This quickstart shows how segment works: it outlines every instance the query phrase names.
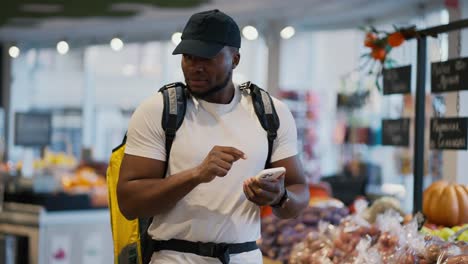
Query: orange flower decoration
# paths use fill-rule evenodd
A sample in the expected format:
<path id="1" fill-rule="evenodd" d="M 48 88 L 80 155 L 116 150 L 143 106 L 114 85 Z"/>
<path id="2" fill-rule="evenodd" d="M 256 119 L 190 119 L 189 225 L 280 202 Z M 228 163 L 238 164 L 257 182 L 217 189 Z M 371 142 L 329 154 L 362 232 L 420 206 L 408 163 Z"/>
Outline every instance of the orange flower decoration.
<path id="1" fill-rule="evenodd" d="M 383 48 L 374 48 L 371 53 L 372 58 L 376 59 L 374 60 L 384 61 L 386 56 L 386 50 Z"/>
<path id="2" fill-rule="evenodd" d="M 364 44 L 365 46 L 371 48 L 375 47 L 375 42 L 377 39 L 377 35 L 373 33 L 370 32 L 366 34 L 366 36 Z"/>
<path id="3" fill-rule="evenodd" d="M 400 32 L 394 32 L 388 36 L 388 44 L 392 47 L 397 47 L 401 45 L 405 40 L 405 39 L 404 35 Z"/>

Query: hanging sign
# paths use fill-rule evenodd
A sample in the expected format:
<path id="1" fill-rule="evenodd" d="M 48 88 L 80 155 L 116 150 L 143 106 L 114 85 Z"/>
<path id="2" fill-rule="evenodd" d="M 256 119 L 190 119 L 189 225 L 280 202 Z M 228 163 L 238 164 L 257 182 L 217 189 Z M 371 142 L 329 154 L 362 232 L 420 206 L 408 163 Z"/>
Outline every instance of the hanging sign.
<path id="1" fill-rule="evenodd" d="M 463 150 L 467 150 L 467 136 L 468 118 L 432 118 L 430 124 L 430 149 L 442 149 Z"/>
<path id="2" fill-rule="evenodd" d="M 30 112 L 24 113 L 16 112 L 15 115 L 15 130 L 14 139 L 15 145 L 27 146 L 29 147 L 44 146 L 49 145 L 51 141 L 52 125 L 52 117 L 50 113 L 42 113 Z"/>
<path id="3" fill-rule="evenodd" d="M 411 66 L 405 66 L 396 68 L 388 69 L 383 69 L 383 95 L 396 94 L 406 94 L 411 93 Z"/>
<path id="4" fill-rule="evenodd" d="M 410 118 L 404 118 L 402 119 L 396 119 L 392 120 L 388 119 L 386 120 L 382 120 L 382 144 L 389 146 L 402 146 L 404 147 L 409 146 L 409 132 Z"/>
<path id="5" fill-rule="evenodd" d="M 440 93 L 454 91 L 464 90 L 468 90 L 468 58 L 459 58 L 453 59 L 443 62 L 433 63 L 431 65 L 431 89 L 432 93 Z"/>

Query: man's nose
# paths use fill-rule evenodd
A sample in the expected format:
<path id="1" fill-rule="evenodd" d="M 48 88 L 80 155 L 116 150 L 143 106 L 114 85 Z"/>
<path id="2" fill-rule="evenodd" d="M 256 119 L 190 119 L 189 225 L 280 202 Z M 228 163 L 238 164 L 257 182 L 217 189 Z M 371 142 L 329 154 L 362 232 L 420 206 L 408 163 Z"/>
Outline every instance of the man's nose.
<path id="1" fill-rule="evenodd" d="M 205 67 L 205 63 L 204 63 L 203 59 L 195 58 L 192 61 L 192 65 L 191 65 L 194 70 L 199 71 L 203 71 Z"/>

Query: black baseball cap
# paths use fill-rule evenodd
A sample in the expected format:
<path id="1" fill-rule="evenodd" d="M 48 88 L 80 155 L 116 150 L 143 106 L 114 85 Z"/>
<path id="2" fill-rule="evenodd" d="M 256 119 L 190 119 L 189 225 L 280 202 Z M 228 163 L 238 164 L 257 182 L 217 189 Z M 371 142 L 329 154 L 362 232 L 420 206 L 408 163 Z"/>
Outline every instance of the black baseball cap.
<path id="1" fill-rule="evenodd" d="M 236 22 L 228 15 L 216 9 L 193 14 L 188 21 L 184 29 L 181 37 L 181 41 L 172 53 L 173 55 L 180 54 L 187 54 L 205 58 L 213 58 L 225 46 L 240 48 L 241 42 L 240 30 Z"/>

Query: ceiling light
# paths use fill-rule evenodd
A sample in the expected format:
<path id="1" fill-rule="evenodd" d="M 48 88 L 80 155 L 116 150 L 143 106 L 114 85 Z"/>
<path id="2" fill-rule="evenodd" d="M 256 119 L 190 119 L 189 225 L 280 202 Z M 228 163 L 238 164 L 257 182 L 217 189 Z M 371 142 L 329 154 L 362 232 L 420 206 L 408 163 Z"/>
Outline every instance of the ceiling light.
<path id="1" fill-rule="evenodd" d="M 256 28 L 252 26 L 248 25 L 249 26 L 245 26 L 242 30 L 242 33 L 244 37 L 248 40 L 254 40 L 258 38 L 258 32 Z"/>
<path id="2" fill-rule="evenodd" d="M 176 32 L 172 35 L 171 39 L 174 44 L 177 45 L 181 42 L 181 38 L 182 34 L 181 32 Z"/>
<path id="3" fill-rule="evenodd" d="M 67 42 L 65 41 L 62 41 L 58 42 L 56 47 L 59 54 L 63 55 L 67 53 L 69 50 L 69 46 Z"/>
<path id="4" fill-rule="evenodd" d="M 9 53 L 10 57 L 15 58 L 17 58 L 20 54 L 20 49 L 16 46 L 11 46 L 9 49 Z"/>
<path id="5" fill-rule="evenodd" d="M 294 27 L 290 26 L 289 26 L 285 27 L 285 28 L 281 30 L 280 34 L 283 39 L 289 39 L 294 36 L 295 32 L 295 31 Z"/>
<path id="6" fill-rule="evenodd" d="M 119 38 L 115 37 L 117 38 L 113 38 L 110 42 L 110 45 L 113 50 L 115 51 L 119 51 L 123 49 L 124 45 L 123 41 Z"/>

